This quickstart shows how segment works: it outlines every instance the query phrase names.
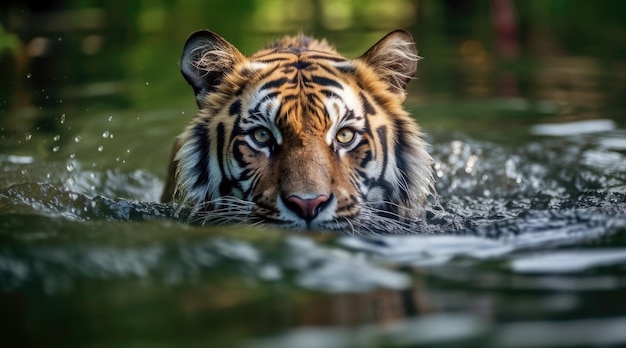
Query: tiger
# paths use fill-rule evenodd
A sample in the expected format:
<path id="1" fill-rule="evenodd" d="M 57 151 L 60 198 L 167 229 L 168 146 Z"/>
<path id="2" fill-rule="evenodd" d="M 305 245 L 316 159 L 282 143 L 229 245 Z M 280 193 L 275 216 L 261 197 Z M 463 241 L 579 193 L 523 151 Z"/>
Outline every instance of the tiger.
<path id="1" fill-rule="evenodd" d="M 199 111 L 175 142 L 170 160 L 161 201 L 191 208 L 191 220 L 204 224 L 222 224 L 245 223 L 277 226 L 292 230 L 362 233 L 373 231 L 403 230 L 413 222 L 423 219 L 428 198 L 435 195 L 431 156 L 421 128 L 403 107 L 407 92 L 407 84 L 415 75 L 419 58 L 413 36 L 405 30 L 393 30 L 356 59 L 348 59 L 338 53 L 325 39 L 319 40 L 300 34 L 279 39 L 247 57 L 232 44 L 214 32 L 201 30 L 191 34 L 184 45 L 180 65 L 181 74 L 193 90 Z"/>

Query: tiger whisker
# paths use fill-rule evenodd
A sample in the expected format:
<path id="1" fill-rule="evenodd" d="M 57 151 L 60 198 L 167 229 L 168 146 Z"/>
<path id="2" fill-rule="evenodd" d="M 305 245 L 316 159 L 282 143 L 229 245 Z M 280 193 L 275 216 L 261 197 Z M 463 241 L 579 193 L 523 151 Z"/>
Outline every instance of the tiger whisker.
<path id="1" fill-rule="evenodd" d="M 381 218 L 385 219 L 384 223 L 392 222 L 396 224 L 401 224 L 407 227 L 412 226 L 412 222 L 405 221 L 405 218 L 397 213 L 383 209 L 372 207 L 363 207 L 361 210 L 361 218 L 365 217 L 372 218 L 373 222 L 379 222 Z"/>
<path id="2" fill-rule="evenodd" d="M 377 234 L 383 231 L 388 232 L 393 232 L 397 233 L 410 231 L 414 224 L 405 220 L 403 217 L 396 213 L 386 210 L 374 207 L 369 203 L 362 204 L 362 207 L 359 218 L 355 221 L 358 223 L 358 227 L 370 233 Z"/>
<path id="3" fill-rule="evenodd" d="M 252 218 L 252 209 L 255 203 L 230 196 L 224 196 L 209 201 L 205 201 L 195 205 L 189 217 L 190 223 L 199 223 L 203 225 L 210 224 L 219 226 L 229 224 L 242 224 L 250 222 Z"/>
<path id="4" fill-rule="evenodd" d="M 350 233 L 351 231 L 353 236 L 357 234 L 358 233 L 356 229 L 355 228 L 354 224 L 349 220 L 351 219 L 345 219 L 346 222 L 350 228 Z M 338 224 L 339 224 L 339 221 L 336 220 Z"/>

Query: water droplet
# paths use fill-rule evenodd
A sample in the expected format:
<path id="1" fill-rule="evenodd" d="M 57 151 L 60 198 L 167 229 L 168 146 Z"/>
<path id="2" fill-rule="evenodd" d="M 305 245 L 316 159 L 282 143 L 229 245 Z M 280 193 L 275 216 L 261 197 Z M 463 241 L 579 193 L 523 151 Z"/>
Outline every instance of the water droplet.
<path id="1" fill-rule="evenodd" d="M 110 139 L 113 139 L 114 138 L 114 134 L 112 132 L 109 136 Z"/>
<path id="2" fill-rule="evenodd" d="M 73 177 L 69 177 L 67 180 L 68 184 L 71 186 L 73 186 L 75 183 L 75 179 Z"/>
<path id="3" fill-rule="evenodd" d="M 53 152 L 58 152 L 60 150 L 60 146 L 56 146 L 52 148 Z"/>
<path id="4" fill-rule="evenodd" d="M 22 169 L 21 172 L 22 175 L 26 175 L 28 171 L 26 170 L 28 169 Z"/>
<path id="5" fill-rule="evenodd" d="M 145 84 L 147 87 L 149 84 L 149 82 L 146 81 Z"/>
<path id="6" fill-rule="evenodd" d="M 75 143 L 79 143 L 81 139 L 81 138 L 80 136 L 76 136 L 74 139 Z"/>
<path id="7" fill-rule="evenodd" d="M 102 137 L 104 138 L 108 138 L 110 134 L 110 132 L 108 131 L 106 131 L 102 133 Z"/>
<path id="8" fill-rule="evenodd" d="M 104 148 L 101 144 L 99 147 L 98 145 L 98 149 L 97 147 L 98 152 L 102 152 Z"/>
<path id="9" fill-rule="evenodd" d="M 69 162 L 66 164 L 66 168 L 68 172 L 72 172 L 74 170 L 74 166 L 73 163 Z"/>
<path id="10" fill-rule="evenodd" d="M 29 79 L 33 76 L 32 75 L 31 73 L 27 73 L 26 78 Z"/>
<path id="11" fill-rule="evenodd" d="M 56 39 L 60 42 L 64 39 L 62 38 L 64 37 L 60 36 Z"/>
<path id="12" fill-rule="evenodd" d="M 132 150 L 128 149 L 127 148 L 126 153 L 130 153 L 131 151 Z"/>
<path id="13" fill-rule="evenodd" d="M 185 115 L 185 111 L 183 111 L 182 110 L 181 115 Z"/>
<path id="14" fill-rule="evenodd" d="M 51 178 L 51 174 L 49 173 L 47 173 L 46 176 L 47 179 L 50 179 Z"/>
<path id="15" fill-rule="evenodd" d="M 120 157 L 116 157 L 115 159 L 118 163 L 120 161 Z"/>
<path id="16" fill-rule="evenodd" d="M 28 133 L 26 134 L 25 135 L 25 140 L 27 141 L 31 140 L 32 136 L 32 135 Z"/>
<path id="17" fill-rule="evenodd" d="M 108 119 L 109 122 L 111 122 L 113 118 L 112 116 L 109 116 Z"/>
<path id="18" fill-rule="evenodd" d="M 70 154 L 70 158 L 73 159 L 75 158 L 75 153 L 71 153 L 73 154 Z"/>
<path id="19" fill-rule="evenodd" d="M 61 115 L 60 123 L 62 124 L 66 121 L 65 120 L 66 115 L 64 114 Z"/>
<path id="20" fill-rule="evenodd" d="M 60 140 L 61 136 L 60 138 L 60 135 L 57 135 L 53 137 L 53 141 L 55 141 L 55 142 Z"/>

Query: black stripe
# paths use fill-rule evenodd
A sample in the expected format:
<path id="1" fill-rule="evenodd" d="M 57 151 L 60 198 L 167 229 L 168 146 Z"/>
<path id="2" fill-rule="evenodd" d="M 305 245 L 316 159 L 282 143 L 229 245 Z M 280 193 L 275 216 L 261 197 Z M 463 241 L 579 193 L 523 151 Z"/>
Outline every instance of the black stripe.
<path id="1" fill-rule="evenodd" d="M 348 212 L 353 209 L 354 209 L 356 205 L 354 202 L 356 202 L 356 197 L 352 195 L 350 197 L 351 203 L 347 205 L 340 207 L 337 208 L 336 213 L 339 214 L 343 212 Z"/>
<path id="2" fill-rule="evenodd" d="M 359 165 L 360 165 L 361 168 L 365 168 L 369 163 L 369 162 L 373 160 L 373 155 L 371 150 L 367 150 L 363 152 L 365 155 L 362 159 Z M 365 140 L 361 143 L 366 144 Z M 360 143 L 359 145 L 357 148 L 361 146 L 362 146 Z"/>
<path id="3" fill-rule="evenodd" d="M 367 98 L 363 93 L 359 93 L 359 97 L 360 97 L 363 109 L 365 114 L 368 115 L 373 115 L 375 114 L 375 110 L 374 108 Z"/>
<path id="4" fill-rule="evenodd" d="M 343 62 L 347 61 L 345 58 L 327 55 L 315 54 L 317 55 L 309 55 L 308 54 L 307 59 L 318 59 L 327 60 L 335 62 Z"/>
<path id="5" fill-rule="evenodd" d="M 319 101 L 320 101 L 320 98 L 314 93 L 307 93 L 306 95 L 308 102 L 314 104 Z"/>
<path id="6" fill-rule="evenodd" d="M 370 187 L 372 184 L 373 179 L 369 177 L 367 172 L 359 170 L 356 170 L 356 174 L 359 175 L 357 176 L 363 180 L 359 180 L 367 187 Z M 358 185 L 359 181 L 357 177 L 354 181 L 353 185 L 356 187 L 358 187 Z"/>
<path id="7" fill-rule="evenodd" d="M 232 116 L 236 116 L 240 114 L 241 110 L 241 100 L 238 99 L 230 105 L 229 110 L 229 115 Z"/>
<path id="8" fill-rule="evenodd" d="M 287 64 L 286 67 L 293 67 L 299 70 L 303 70 L 306 69 L 311 66 L 311 63 L 298 60 L 298 61 L 295 62 L 290 64 Z"/>
<path id="9" fill-rule="evenodd" d="M 343 116 L 343 120 L 345 121 L 352 120 L 356 118 L 356 116 L 354 112 L 354 110 L 348 110 Z"/>
<path id="10" fill-rule="evenodd" d="M 291 59 L 291 57 L 273 57 L 269 58 L 258 58 L 254 60 L 255 62 L 268 63 L 266 64 L 272 63 L 286 61 Z M 270 54 L 266 56 L 270 56 L 272 54 Z"/>
<path id="11" fill-rule="evenodd" d="M 384 200 L 390 200 L 390 196 L 394 191 L 395 185 L 385 179 L 384 175 L 385 175 L 388 164 L 388 157 L 387 130 L 387 126 L 382 126 L 376 129 L 377 134 L 378 134 L 382 149 L 383 163 L 381 172 L 374 185 L 382 188 L 383 192 L 385 192 Z"/>
<path id="12" fill-rule="evenodd" d="M 406 157 L 409 153 L 409 146 L 407 137 L 407 133 L 398 130 L 397 135 L 397 143 L 394 152 L 398 169 L 401 176 L 401 182 L 406 182 L 410 187 L 410 179 L 408 176 L 408 167 L 406 161 Z M 403 190 L 398 190 L 402 201 L 408 202 L 408 193 Z M 403 125 L 398 121 L 397 129 L 401 130 L 404 129 Z"/>
<path id="13" fill-rule="evenodd" d="M 288 79 L 283 77 L 266 83 L 260 88 L 260 90 L 264 90 L 266 89 L 279 87 L 286 83 L 288 80 Z"/>
<path id="14" fill-rule="evenodd" d="M 279 213 L 279 209 L 275 206 L 270 205 L 265 203 L 262 199 L 262 194 L 257 194 L 252 197 L 252 200 L 257 203 L 256 204 L 259 208 L 268 210 L 269 211 L 273 213 Z"/>
<path id="15" fill-rule="evenodd" d="M 330 86 L 338 88 L 343 90 L 343 87 L 336 80 L 324 77 L 316 76 L 311 77 L 311 82 L 323 86 Z"/>
<path id="16" fill-rule="evenodd" d="M 292 95 L 283 95 L 281 98 L 282 103 L 284 104 L 284 103 L 289 101 L 298 99 L 299 95 L 295 94 L 290 94 Z"/>
<path id="17" fill-rule="evenodd" d="M 251 80 L 247 79 L 242 84 L 237 86 L 234 91 L 235 96 L 237 97 L 241 97 L 241 96 L 246 89 L 250 81 Z M 247 76 L 250 74 L 242 74 L 242 76 Z"/>
<path id="18" fill-rule="evenodd" d="M 386 168 L 388 164 L 388 155 L 387 132 L 387 127 L 385 126 L 381 126 L 376 129 L 381 145 L 383 158 L 382 169 L 381 174 L 379 178 L 379 181 L 384 180 L 384 175 L 386 171 Z"/>
<path id="19" fill-rule="evenodd" d="M 221 196 L 227 196 L 232 195 L 232 183 L 229 181 L 231 180 L 223 179 L 219 186 L 219 191 Z"/>
<path id="20" fill-rule="evenodd" d="M 246 119 L 242 119 L 242 118 L 241 114 L 239 114 L 233 125 L 233 128 L 229 137 L 228 142 L 232 143 L 237 136 L 243 133 L 243 131 L 241 127 L 241 123 L 248 123 Z"/>
<path id="21" fill-rule="evenodd" d="M 264 102 L 270 99 L 274 99 L 276 97 L 281 93 L 278 92 L 270 92 L 261 100 L 255 105 L 254 109 L 249 109 L 249 111 L 250 113 L 255 112 L 259 112 L 260 110 L 260 105 Z"/>
<path id="22" fill-rule="evenodd" d="M 196 141 L 196 151 L 199 155 L 199 159 L 196 168 L 198 170 L 199 174 L 196 181 L 193 186 L 195 188 L 207 185 L 209 178 L 209 173 L 208 162 L 210 143 L 205 124 L 198 124 L 193 127 L 193 136 Z"/>
<path id="23" fill-rule="evenodd" d="M 256 150 L 253 147 L 249 146 L 247 142 L 243 140 L 237 140 L 233 143 L 232 152 L 232 157 L 244 171 L 241 174 L 241 178 L 249 176 L 245 173 L 250 171 L 246 168 L 250 163 L 245 162 L 243 153 L 239 149 L 242 145 L 246 147 L 249 151 L 252 151 L 256 156 L 261 152 Z"/>
<path id="24" fill-rule="evenodd" d="M 223 123 L 219 123 L 216 130 L 217 132 L 217 159 L 219 166 L 219 168 L 221 173 L 222 181 L 224 178 L 224 173 L 225 173 L 223 160 L 223 156 L 225 144 L 225 138 L 226 136 L 225 127 Z"/>
<path id="25" fill-rule="evenodd" d="M 316 66 L 316 67 L 321 69 L 334 76 L 337 76 L 336 71 L 333 66 L 319 65 Z"/>
<path id="26" fill-rule="evenodd" d="M 322 89 L 321 91 L 320 89 L 320 93 L 324 94 L 327 98 L 336 98 L 342 101 L 343 103 L 343 101 L 342 97 L 338 95 L 332 91 L 326 89 Z"/>
<path id="27" fill-rule="evenodd" d="M 254 109 L 249 109 L 248 112 L 248 116 L 245 120 L 245 123 L 253 123 L 250 121 L 265 121 L 265 117 L 263 115 L 260 110 L 260 105 L 262 104 L 257 104 Z"/>

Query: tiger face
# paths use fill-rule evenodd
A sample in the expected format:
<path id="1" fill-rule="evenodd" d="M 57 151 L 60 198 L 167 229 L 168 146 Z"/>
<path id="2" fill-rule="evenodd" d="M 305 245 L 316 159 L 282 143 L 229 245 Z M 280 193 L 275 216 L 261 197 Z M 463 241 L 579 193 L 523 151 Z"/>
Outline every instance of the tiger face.
<path id="1" fill-rule="evenodd" d="M 176 200 L 193 207 L 193 217 L 203 223 L 230 223 L 235 222 L 270 223 L 291 229 L 329 230 L 355 232 L 395 229 L 423 216 L 427 195 L 434 195 L 431 160 L 419 127 L 403 108 L 407 83 L 416 71 L 418 57 L 411 34 L 403 31 L 394 31 L 383 38 L 358 59 L 345 59 L 326 43 L 303 36 L 283 38 L 247 58 L 224 39 L 208 30 L 191 34 L 185 45 L 181 61 L 182 74 L 194 90 L 199 112 L 175 143 L 162 202 Z"/>

